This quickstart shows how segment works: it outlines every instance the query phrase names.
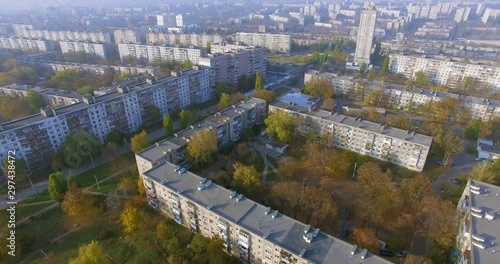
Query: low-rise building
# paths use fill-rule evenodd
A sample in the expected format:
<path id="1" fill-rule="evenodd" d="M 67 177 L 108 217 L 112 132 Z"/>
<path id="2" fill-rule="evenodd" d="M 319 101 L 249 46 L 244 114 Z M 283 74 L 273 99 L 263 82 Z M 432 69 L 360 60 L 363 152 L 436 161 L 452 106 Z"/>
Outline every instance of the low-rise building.
<path id="1" fill-rule="evenodd" d="M 432 142 L 432 137 L 423 135 L 410 131 L 399 129 L 382 124 L 375 123 L 357 118 L 316 109 L 317 101 L 312 97 L 305 95 L 300 95 L 301 99 L 300 101 L 297 96 L 293 96 L 294 100 L 287 100 L 288 96 L 283 97 L 269 106 L 269 112 L 282 111 L 287 112 L 301 119 L 301 127 L 297 128 L 299 132 L 307 133 L 312 132 L 328 136 L 331 145 L 356 152 L 360 154 L 368 155 L 376 159 L 385 160 L 397 165 L 419 172 L 423 171 L 425 164 Z"/>
<path id="2" fill-rule="evenodd" d="M 248 45 L 255 46 L 261 46 L 269 49 L 287 53 L 289 53 L 291 49 L 291 45 L 292 39 L 290 35 L 280 34 L 273 34 L 251 33 L 243 33 L 239 32 L 241 33 L 236 33 L 236 41 L 241 42 Z"/>
<path id="3" fill-rule="evenodd" d="M 500 263 L 500 245 L 498 242 L 500 235 L 500 214 L 498 213 L 500 209 L 499 203 L 500 187 L 490 184 L 470 179 L 465 188 L 461 198 L 458 203 L 459 227 L 456 247 L 461 253 L 457 263 L 483 264 L 484 263 Z"/>
<path id="4" fill-rule="evenodd" d="M 219 186 L 203 177 L 184 170 L 169 162 L 163 162 L 150 169 L 139 173 L 143 178 L 149 204 L 164 215 L 171 218 L 177 223 L 203 236 L 220 238 L 223 242 L 223 248 L 226 252 L 239 258 L 242 262 L 263 264 L 282 263 L 308 264 L 313 263 L 353 263 L 390 264 L 391 262 L 376 256 L 363 249 L 331 236 L 310 225 L 306 225 L 279 212 L 249 199 L 242 195 Z"/>
<path id="5" fill-rule="evenodd" d="M 85 131 L 96 136 L 103 142 L 110 131 L 115 130 L 130 133 L 136 132 L 141 125 L 152 123 L 151 108 L 155 106 L 160 109 L 161 116 L 211 99 L 215 86 L 215 71 L 211 68 L 196 66 L 191 70 L 176 72 L 158 79 L 142 74 L 122 81 L 103 91 L 100 96 L 85 96 L 81 102 L 53 109 L 44 109 L 38 114 L 0 124 L 0 160 L 4 160 L 9 150 L 15 151 L 18 159 L 25 159 L 31 172 L 46 168 L 49 163 L 48 156 L 58 150 L 64 143 L 67 135 L 72 132 Z"/>
<path id="6" fill-rule="evenodd" d="M 479 139 L 481 138 L 477 139 L 477 144 L 478 158 L 488 161 L 492 161 L 498 159 L 500 159 L 500 146 L 495 145 L 492 140 L 488 139 Z"/>
<path id="7" fill-rule="evenodd" d="M 149 62 L 150 63 L 166 61 L 176 61 L 183 62 L 187 60 L 191 61 L 195 65 L 199 63 L 199 58 L 205 56 L 206 53 L 205 48 L 184 48 L 176 47 L 154 46 L 145 45 L 123 44 L 118 44 L 118 49 L 121 61 L 123 62 L 130 59 Z"/>
<path id="8" fill-rule="evenodd" d="M 266 105 L 265 101 L 257 98 L 251 98 L 236 104 L 222 111 L 217 113 L 201 122 L 175 134 L 174 136 L 161 141 L 137 154 L 136 155 L 137 165 L 140 173 L 147 171 L 163 161 L 167 161 L 176 164 L 180 164 L 184 162 L 184 153 L 188 143 L 195 133 L 203 129 L 205 129 L 217 131 L 218 143 L 219 147 L 238 141 L 242 136 L 245 129 L 263 123 L 265 113 Z"/>
<path id="9" fill-rule="evenodd" d="M 267 69 L 266 71 L 267 57 L 266 50 L 261 47 L 246 47 L 245 49 L 229 52 L 208 54 L 207 57 L 201 58 L 199 60 L 199 64 L 204 66 L 213 67 L 216 72 L 216 81 L 228 84 L 232 84 L 236 87 L 239 79 L 242 75 L 251 76 L 255 74 L 258 70 L 265 80 Z"/>
<path id="10" fill-rule="evenodd" d="M 99 57 L 103 59 L 108 59 L 109 57 L 109 48 L 107 44 L 103 43 L 96 43 L 78 42 L 74 42 L 60 41 L 59 43 L 61 50 L 62 53 L 69 53 L 82 52 Z"/>

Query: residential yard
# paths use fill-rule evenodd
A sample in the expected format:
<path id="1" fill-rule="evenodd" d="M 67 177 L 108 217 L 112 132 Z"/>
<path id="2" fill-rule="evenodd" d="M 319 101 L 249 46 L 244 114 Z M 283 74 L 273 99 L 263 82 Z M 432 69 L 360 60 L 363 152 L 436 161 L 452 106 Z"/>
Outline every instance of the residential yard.
<path id="1" fill-rule="evenodd" d="M 87 171 L 77 176 L 77 182 L 79 186 L 86 187 L 91 186 L 96 183 L 96 177 L 98 181 L 100 181 L 106 178 L 110 175 L 126 167 L 135 163 L 134 153 L 130 152 L 118 157 L 113 161 L 99 166 L 93 169 Z"/>
<path id="2" fill-rule="evenodd" d="M 130 178 L 134 181 L 132 182 L 137 182 L 138 178 L 138 174 L 133 172 L 135 171 L 134 170 L 130 170 L 114 177 L 110 179 L 104 180 L 105 181 L 99 183 L 99 186 L 95 185 L 89 190 L 95 192 L 108 193 L 112 190 L 116 189 L 121 180 L 125 178 Z"/>

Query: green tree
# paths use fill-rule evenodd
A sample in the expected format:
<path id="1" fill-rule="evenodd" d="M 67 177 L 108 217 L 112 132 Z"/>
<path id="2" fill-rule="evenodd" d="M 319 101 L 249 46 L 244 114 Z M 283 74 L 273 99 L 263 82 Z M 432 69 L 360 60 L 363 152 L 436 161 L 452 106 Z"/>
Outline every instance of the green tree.
<path id="1" fill-rule="evenodd" d="M 153 125 L 156 126 L 161 122 L 161 112 L 160 108 L 153 104 L 152 104 L 148 106 L 149 114 L 150 117 Z"/>
<path id="2" fill-rule="evenodd" d="M 444 165 L 446 165 L 448 161 L 449 161 L 455 156 L 463 151 L 463 141 L 460 137 L 456 135 L 451 131 L 446 131 L 448 132 L 445 132 L 441 146 L 444 148 L 445 152 L 444 161 Z"/>
<path id="3" fill-rule="evenodd" d="M 148 133 L 144 130 L 141 131 L 141 132 L 135 135 L 131 138 L 131 146 L 132 150 L 134 153 L 138 153 L 143 150 L 149 147 Z"/>
<path id="4" fill-rule="evenodd" d="M 464 134 L 467 139 L 473 140 L 477 140 L 482 127 L 483 123 L 481 119 L 474 119 L 470 121 L 470 122 L 466 127 L 464 131 Z"/>
<path id="5" fill-rule="evenodd" d="M 48 191 L 49 193 L 50 198 L 55 201 L 61 202 L 64 197 L 64 195 L 67 190 L 67 184 L 61 172 L 57 172 L 49 175 Z"/>
<path id="6" fill-rule="evenodd" d="M 124 132 L 115 130 L 111 130 L 106 136 L 105 143 L 108 144 L 112 143 L 118 146 L 120 146 L 124 144 L 124 140 L 126 136 L 126 135 Z"/>
<path id="7" fill-rule="evenodd" d="M 426 85 L 428 81 L 428 78 L 423 71 L 419 71 L 415 73 L 415 81 L 416 85 L 421 86 L 419 87 Z"/>
<path id="8" fill-rule="evenodd" d="M 78 188 L 80 187 L 77 181 L 77 177 L 76 174 L 72 173 L 70 173 L 67 178 L 67 190 L 68 190 L 72 188 Z M 50 186 L 50 181 L 49 184 Z"/>
<path id="9" fill-rule="evenodd" d="M 241 163 L 237 163 L 233 165 L 234 169 L 234 173 L 233 177 L 234 181 L 233 183 L 235 188 L 235 190 L 248 196 L 252 196 L 256 194 L 260 189 L 261 185 L 261 177 L 260 173 L 256 170 L 254 166 L 247 166 Z"/>
<path id="10" fill-rule="evenodd" d="M 172 136 L 174 131 L 173 126 L 173 121 L 168 114 L 164 116 L 163 121 L 163 126 L 165 130 L 165 135 L 168 137 Z"/>
<path id="11" fill-rule="evenodd" d="M 75 167 L 81 164 L 81 162 L 89 159 L 101 151 L 101 144 L 98 138 L 92 135 L 85 131 L 80 131 L 78 132 L 74 132 L 69 134 L 66 138 L 64 149 L 65 160 L 67 165 L 71 167 Z"/>
<path id="12" fill-rule="evenodd" d="M 229 94 L 233 94 L 235 91 L 235 89 L 233 85 L 226 84 L 222 82 L 216 82 L 215 93 L 216 91 L 217 96 L 221 96 L 224 93 Z"/>
<path id="13" fill-rule="evenodd" d="M 35 112 L 25 100 L 16 95 L 4 95 L 0 97 L 0 119 L 7 121 L 16 119 L 28 116 L 35 113 Z"/>
<path id="14" fill-rule="evenodd" d="M 332 98 L 334 94 L 334 90 L 333 87 L 328 79 L 322 78 L 313 78 L 305 84 L 303 89 L 305 93 L 310 95 L 315 96 L 326 98 Z"/>
<path id="15" fill-rule="evenodd" d="M 256 90 L 253 95 L 253 97 L 261 99 L 266 101 L 267 105 L 268 105 L 275 101 L 276 99 L 276 95 L 274 92 L 264 89 L 260 90 Z"/>
<path id="16" fill-rule="evenodd" d="M 138 180 L 137 187 L 138 187 L 137 189 L 140 195 L 144 196 L 146 192 L 145 188 L 144 181 L 143 177 L 139 175 Z"/>
<path id="17" fill-rule="evenodd" d="M 361 66 L 360 67 L 360 71 L 358 71 L 362 74 L 364 74 L 364 73 L 366 70 L 366 66 L 367 66 L 365 62 L 362 62 Z"/>
<path id="18" fill-rule="evenodd" d="M 296 118 L 290 114 L 284 111 L 279 111 L 272 113 L 265 119 L 265 123 L 267 127 L 266 130 L 268 134 L 272 136 L 277 138 L 277 140 L 283 143 L 287 143 L 291 141 L 293 137 L 294 131 L 294 127 L 296 123 Z"/>
<path id="19" fill-rule="evenodd" d="M 38 93 L 34 91 L 28 91 L 26 96 L 25 98 L 28 103 L 34 111 L 39 111 L 40 109 L 41 108 L 45 106 L 45 103 L 43 97 Z"/>
<path id="20" fill-rule="evenodd" d="M 205 129 L 195 133 L 193 137 L 189 142 L 186 151 L 187 158 L 192 164 L 196 164 L 200 165 L 203 163 L 207 163 L 213 161 L 214 156 L 217 151 L 217 147 L 218 141 L 217 134 L 216 130 L 205 130 Z"/>
<path id="21" fill-rule="evenodd" d="M 350 239 L 354 241 L 355 244 L 363 248 L 367 249 L 371 252 L 376 252 L 378 248 L 378 240 L 375 231 L 371 229 L 367 228 L 356 228 L 353 232 L 350 237 Z"/>
<path id="22" fill-rule="evenodd" d="M 212 43 L 208 42 L 206 44 L 206 53 L 209 54 L 211 53 L 211 44 Z"/>
<path id="23" fill-rule="evenodd" d="M 264 89 L 264 81 L 262 76 L 260 72 L 261 71 L 257 71 L 256 75 L 255 84 L 255 90 L 260 90 Z"/>
<path id="24" fill-rule="evenodd" d="M 224 109 L 225 109 L 230 106 L 231 102 L 231 95 L 224 93 L 222 93 L 219 102 L 216 109 L 218 110 L 216 111 L 220 111 Z"/>
<path id="25" fill-rule="evenodd" d="M 70 261 L 70 264 L 87 264 L 104 263 L 102 264 L 110 263 L 108 258 L 105 255 L 102 247 L 99 242 L 95 241 L 91 241 L 90 243 L 80 246 L 80 247 L 78 251 L 78 256 Z"/>
<path id="26" fill-rule="evenodd" d="M 371 68 L 373 69 L 370 69 L 368 73 L 366 78 L 369 80 L 373 80 L 376 79 L 377 75 L 377 72 L 375 68 Z"/>
<path id="27" fill-rule="evenodd" d="M 184 61 L 184 69 L 191 69 L 193 67 L 192 62 L 188 59 Z"/>
<path id="28" fill-rule="evenodd" d="M 389 56 L 385 56 L 381 69 L 381 74 L 384 75 L 388 73 L 389 67 Z"/>
<path id="29" fill-rule="evenodd" d="M 179 114 L 179 121 L 181 129 L 184 129 L 191 125 L 194 120 L 195 115 L 192 111 L 184 109 Z"/>

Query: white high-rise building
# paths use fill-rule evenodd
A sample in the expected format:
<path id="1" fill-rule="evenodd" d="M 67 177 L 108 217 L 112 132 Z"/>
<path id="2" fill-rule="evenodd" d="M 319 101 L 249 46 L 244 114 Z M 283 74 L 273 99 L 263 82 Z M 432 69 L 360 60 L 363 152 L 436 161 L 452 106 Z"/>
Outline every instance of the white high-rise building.
<path id="1" fill-rule="evenodd" d="M 165 14 L 157 15 L 157 25 L 159 26 L 163 26 L 172 28 L 176 26 L 176 18 L 175 14 L 169 13 L 170 14 Z"/>
<path id="2" fill-rule="evenodd" d="M 361 15 L 356 46 L 355 56 L 354 61 L 357 64 L 362 64 L 363 62 L 370 65 L 370 58 L 371 50 L 373 42 L 373 37 L 375 29 L 375 25 L 377 14 L 375 7 L 371 7 L 373 8 L 363 10 Z"/>

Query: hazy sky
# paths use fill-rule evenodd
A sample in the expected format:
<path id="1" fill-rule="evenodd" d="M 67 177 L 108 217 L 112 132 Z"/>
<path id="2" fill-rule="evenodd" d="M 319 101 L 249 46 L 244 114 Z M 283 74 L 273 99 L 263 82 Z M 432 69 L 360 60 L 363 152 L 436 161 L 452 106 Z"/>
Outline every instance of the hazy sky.
<path id="1" fill-rule="evenodd" d="M 141 6 L 149 4 L 160 3 L 166 3 L 172 1 L 158 0 L 16 0 L 0 0 L 0 9 L 41 9 L 49 7 L 79 6 L 128 6 L 134 4 L 137 6 Z"/>

